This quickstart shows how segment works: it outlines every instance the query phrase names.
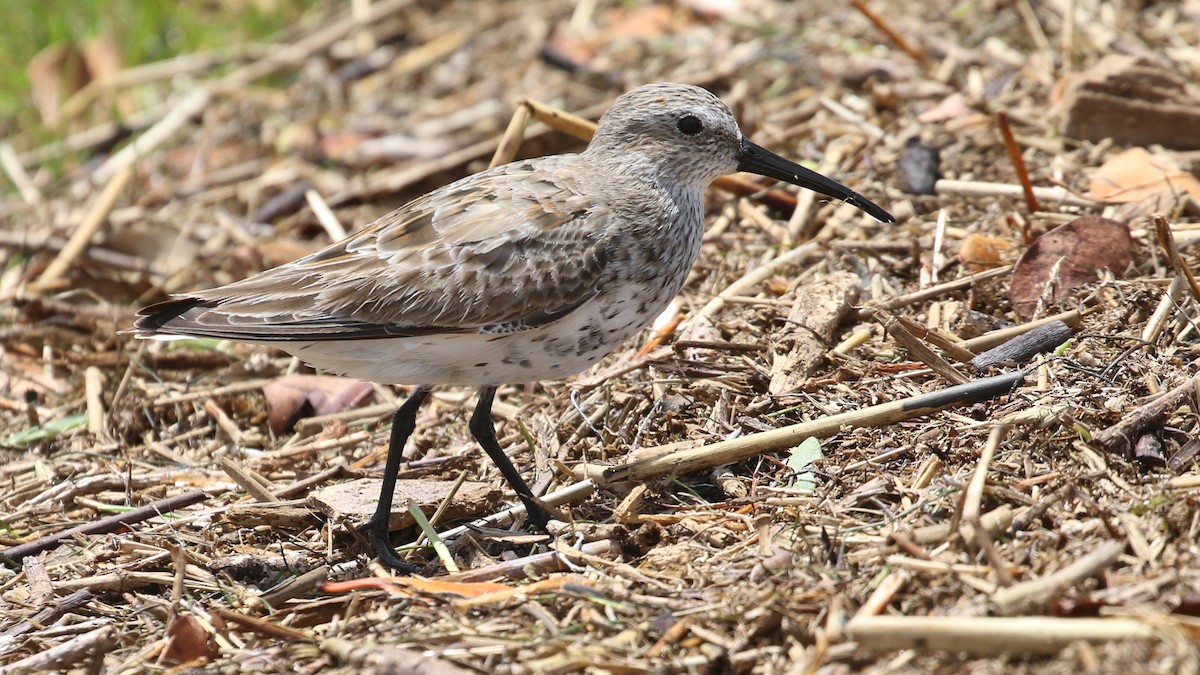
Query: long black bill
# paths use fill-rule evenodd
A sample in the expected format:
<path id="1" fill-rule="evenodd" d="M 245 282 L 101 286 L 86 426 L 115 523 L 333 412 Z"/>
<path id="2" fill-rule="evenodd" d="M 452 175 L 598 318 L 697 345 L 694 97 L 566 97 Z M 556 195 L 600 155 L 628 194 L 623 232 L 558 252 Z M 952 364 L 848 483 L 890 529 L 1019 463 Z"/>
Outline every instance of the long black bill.
<path id="1" fill-rule="evenodd" d="M 881 222 L 896 222 L 892 215 L 866 198 L 834 180 L 796 164 L 743 138 L 739 155 L 738 170 L 757 174 L 794 184 L 849 203 L 864 211 Z"/>

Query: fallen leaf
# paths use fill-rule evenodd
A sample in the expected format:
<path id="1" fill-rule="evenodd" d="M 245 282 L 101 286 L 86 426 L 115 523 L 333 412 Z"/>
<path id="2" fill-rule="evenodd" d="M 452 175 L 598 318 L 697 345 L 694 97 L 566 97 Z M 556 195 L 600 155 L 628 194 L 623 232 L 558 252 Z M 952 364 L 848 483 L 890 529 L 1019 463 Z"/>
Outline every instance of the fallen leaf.
<path id="1" fill-rule="evenodd" d="M 1015 309 L 1022 317 L 1029 318 L 1035 313 L 1040 302 L 1044 299 L 1051 305 L 1057 305 L 1068 299 L 1078 288 L 1096 281 L 1101 271 L 1108 270 L 1121 277 L 1132 263 L 1132 238 L 1126 224 L 1098 216 L 1084 216 L 1064 224 L 1038 237 L 1025 252 L 1014 267 L 1010 290 L 1010 298 Z"/>
<path id="2" fill-rule="evenodd" d="M 975 112 L 966 102 L 965 97 L 960 93 L 953 93 L 929 109 L 917 115 L 917 121 L 923 124 L 937 123 L 966 116 Z"/>
<path id="3" fill-rule="evenodd" d="M 87 425 L 87 412 L 60 417 L 40 426 L 13 433 L 0 440 L 0 446 L 17 447 L 24 447 L 32 444 Z"/>
<path id="4" fill-rule="evenodd" d="M 164 662 L 175 664 L 182 664 L 210 658 L 216 654 L 214 647 L 209 641 L 209 636 L 200 623 L 190 615 L 182 614 L 174 619 L 166 630 L 167 644 L 161 657 Z"/>
<path id="5" fill-rule="evenodd" d="M 959 255 L 960 260 L 973 272 L 977 272 L 997 266 L 1001 260 L 1001 254 L 1011 248 L 1011 244 L 1007 240 L 1002 238 L 978 234 L 971 234 L 963 242 L 960 248 Z"/>
<path id="6" fill-rule="evenodd" d="M 542 53 L 544 58 L 559 67 L 569 70 L 576 70 L 586 65 L 595 57 L 596 53 L 594 46 L 584 39 L 575 31 L 560 29 L 554 32 L 543 46 Z"/>
<path id="7" fill-rule="evenodd" d="M 823 458 L 823 454 L 819 438 L 809 437 L 791 451 L 785 464 L 796 474 L 792 482 L 792 487 L 802 492 L 812 492 L 816 487 L 815 473 L 810 469 L 813 463 Z"/>
<path id="8" fill-rule="evenodd" d="M 1161 192 L 1176 193 L 1184 191 L 1200 201 L 1200 180 L 1190 173 L 1182 170 L 1171 158 L 1153 155 L 1144 148 L 1133 147 L 1109 159 L 1092 176 L 1090 182 L 1090 197 L 1098 202 L 1121 203 L 1135 202 Z"/>
<path id="9" fill-rule="evenodd" d="M 89 40 L 84 44 L 81 53 L 91 79 L 100 80 L 112 77 L 123 69 L 123 60 L 121 55 L 120 44 L 111 33 L 105 33 Z"/>
<path id="10" fill-rule="evenodd" d="M 40 51 L 30 61 L 26 69 L 29 82 L 31 99 L 43 122 L 50 128 L 60 123 L 59 114 L 62 105 L 66 98 L 82 89 L 88 81 L 86 68 L 79 50 L 73 43 L 59 43 L 48 46 Z"/>
<path id="11" fill-rule="evenodd" d="M 371 383 L 344 377 L 311 375 L 294 375 L 277 378 L 264 385 L 263 392 L 267 403 L 269 424 L 274 433 L 282 433 L 307 414 L 306 405 L 311 407 L 311 415 L 321 416 L 336 413 L 362 404 L 374 392 Z"/>

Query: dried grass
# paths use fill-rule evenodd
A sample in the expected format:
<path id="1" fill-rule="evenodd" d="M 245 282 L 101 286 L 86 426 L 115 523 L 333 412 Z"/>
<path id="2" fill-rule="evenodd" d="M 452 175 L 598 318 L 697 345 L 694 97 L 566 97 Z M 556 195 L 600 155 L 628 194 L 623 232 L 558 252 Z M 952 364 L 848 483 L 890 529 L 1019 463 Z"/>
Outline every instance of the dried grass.
<path id="1" fill-rule="evenodd" d="M 272 49 L 232 53 L 215 72 L 132 85 L 149 113 L 134 137 L 160 136 L 153 147 L 105 153 L 106 108 L 83 109 L 57 146 L 15 148 L 2 165 L 24 187 L 0 201 L 9 232 L 2 232 L 0 410 L 7 446 L 0 449 L 0 542 L 11 547 L 119 512 L 203 490 L 203 503 L 94 534 L 74 534 L 0 573 L 0 661 L 18 670 L 162 671 L 186 664 L 216 671 L 575 672 L 1197 672 L 1197 551 L 1197 302 L 1172 265 L 1196 265 L 1194 207 L 1141 203 L 1116 209 L 1037 192 L 1043 212 L 1028 214 L 991 112 L 1005 112 L 1036 186 L 1085 191 L 1089 172 L 1119 147 L 1062 139 L 1047 111 L 1058 76 L 1087 68 L 1115 44 L 1197 77 L 1196 5 L 1104 2 L 865 3 L 907 42 L 908 55 L 845 3 L 726 2 L 754 19 L 712 18 L 692 9 L 709 3 L 428 2 L 380 0 L 365 23 L 340 4 Z M 461 574 L 428 586 L 374 580 L 322 595 L 318 580 L 372 577 L 363 540 L 297 502 L 324 482 L 375 475 L 386 447 L 386 407 L 400 392 L 380 387 L 372 416 L 337 415 L 287 438 L 270 433 L 261 385 L 294 366 L 268 349 L 204 343 L 170 352 L 117 335 L 139 305 L 166 293 L 227 282 L 324 244 L 331 226 L 303 204 L 306 189 L 322 197 L 341 226 L 352 231 L 420 192 L 486 166 L 519 98 L 537 99 L 593 119 L 615 95 L 638 83 L 665 79 L 698 82 L 723 95 L 755 140 L 792 158 L 823 159 L 822 169 L 892 209 L 902 225 L 873 225 L 852 209 L 799 198 L 801 215 L 765 210 L 713 189 L 707 242 L 682 297 L 683 322 L 661 348 L 628 346 L 573 382 L 503 389 L 499 433 L 537 489 L 553 493 L 591 475 L 600 489 L 569 507 L 575 523 L 552 544 L 494 529 L 450 541 Z M 918 325 L 967 338 L 1013 320 L 1005 270 L 969 284 L 937 286 L 972 273 L 955 255 L 966 236 L 985 233 L 1013 245 L 1000 262 L 1013 262 L 1027 239 L 1077 215 L 1106 213 L 1130 222 L 1135 269 L 1077 293 L 1079 332 L 1057 356 L 1032 363 L 1024 384 L 997 398 L 888 424 L 848 427 L 822 441 L 821 458 L 798 473 L 787 452 L 762 452 L 719 468 L 629 484 L 605 484 L 603 468 L 657 453 L 729 440 L 947 388 L 948 383 L 902 349 L 866 311 L 850 316 L 827 341 L 831 357 L 797 388 L 768 395 L 783 325 L 804 289 L 838 270 L 860 278 L 864 302 Z M 467 436 L 463 394 L 443 392 L 422 415 L 406 477 L 453 481 L 463 472 L 500 482 Z M 939 197 L 901 194 L 897 162 L 912 135 L 940 147 L 946 181 Z M 581 142 L 532 125 L 520 155 L 573 151 Z M 819 243 L 751 284 L 742 280 L 808 237 Z M 1134 417 L 1125 448 L 1092 442 L 1109 427 Z M 502 581 L 509 589 L 475 598 L 466 582 Z M 1174 242 L 1160 244 L 1149 214 L 1164 213 Z M 39 440 L 24 434 L 60 424 Z"/>

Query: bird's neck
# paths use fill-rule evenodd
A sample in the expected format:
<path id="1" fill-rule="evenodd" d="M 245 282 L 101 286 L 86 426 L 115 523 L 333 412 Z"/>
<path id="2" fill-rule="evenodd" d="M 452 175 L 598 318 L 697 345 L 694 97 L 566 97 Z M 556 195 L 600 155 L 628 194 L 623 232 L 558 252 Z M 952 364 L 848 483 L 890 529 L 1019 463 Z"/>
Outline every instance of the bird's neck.
<path id="1" fill-rule="evenodd" d="M 703 191 L 712 178 L 688 171 L 689 167 L 671 162 L 627 146 L 625 150 L 619 153 L 608 151 L 589 152 L 591 147 L 583 153 L 582 158 L 588 165 L 605 176 L 607 180 L 640 185 L 656 194 L 661 198 L 665 197 L 682 211 L 700 210 L 703 202 Z"/>

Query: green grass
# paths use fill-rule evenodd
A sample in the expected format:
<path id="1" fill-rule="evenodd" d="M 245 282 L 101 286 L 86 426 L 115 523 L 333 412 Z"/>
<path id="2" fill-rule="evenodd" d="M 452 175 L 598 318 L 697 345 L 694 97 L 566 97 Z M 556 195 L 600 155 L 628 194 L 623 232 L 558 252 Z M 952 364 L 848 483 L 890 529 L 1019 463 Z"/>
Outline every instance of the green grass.
<path id="1" fill-rule="evenodd" d="M 0 0 L 0 11 L 6 24 L 0 35 L 0 133 L 6 136 L 36 130 L 41 121 L 30 102 L 27 66 L 34 56 L 49 45 L 72 42 L 80 45 L 100 35 L 112 35 L 121 47 L 122 64 L 127 67 L 157 61 L 181 54 L 266 38 L 297 21 L 317 0 Z"/>

